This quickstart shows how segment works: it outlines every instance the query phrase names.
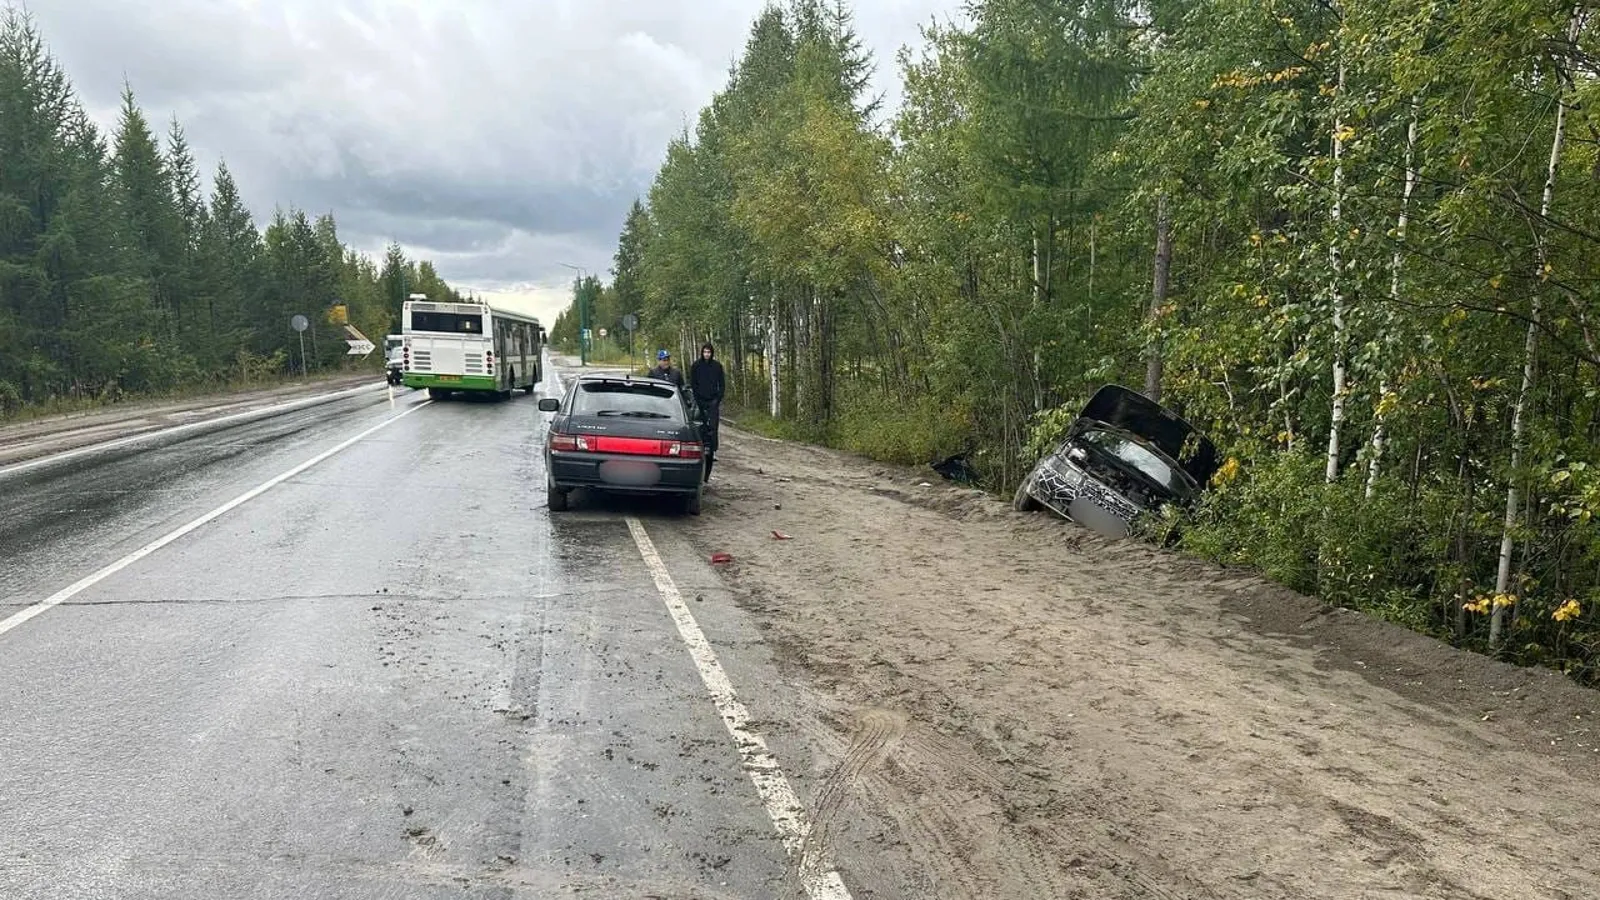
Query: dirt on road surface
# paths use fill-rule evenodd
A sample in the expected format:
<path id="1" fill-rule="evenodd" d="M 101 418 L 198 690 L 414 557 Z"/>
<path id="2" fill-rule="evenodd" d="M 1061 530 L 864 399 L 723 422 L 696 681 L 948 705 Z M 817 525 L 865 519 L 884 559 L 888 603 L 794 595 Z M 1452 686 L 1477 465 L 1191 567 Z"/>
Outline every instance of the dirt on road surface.
<path id="1" fill-rule="evenodd" d="M 1516 669 L 1282 590 L 1250 575 L 1189 560 L 1128 541 L 1113 542 L 1044 515 L 1029 515 L 921 472 L 886 467 L 830 451 L 767 440 L 726 428 L 705 514 L 687 525 L 696 549 L 733 555 L 722 574 L 771 644 L 818 765 L 807 777 L 818 838 L 837 850 L 843 875 L 855 898 L 1577 898 L 1600 897 L 1600 866 L 1588 836 L 1600 801 L 1600 736 L 1592 731 L 1597 695 L 1551 672 Z"/>

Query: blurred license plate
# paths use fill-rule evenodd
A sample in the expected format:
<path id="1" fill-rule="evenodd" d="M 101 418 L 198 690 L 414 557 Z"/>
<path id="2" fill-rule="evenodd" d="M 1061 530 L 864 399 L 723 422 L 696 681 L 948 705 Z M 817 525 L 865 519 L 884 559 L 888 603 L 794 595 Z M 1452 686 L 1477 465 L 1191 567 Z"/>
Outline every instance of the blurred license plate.
<path id="1" fill-rule="evenodd" d="M 456 375 L 438 375 L 438 379 L 442 381 L 459 381 L 462 376 Z"/>
<path id="2" fill-rule="evenodd" d="M 660 483 L 660 469 L 654 462 L 623 461 L 614 460 L 602 463 L 599 468 L 599 475 L 602 481 L 618 485 L 635 486 L 648 486 Z"/>

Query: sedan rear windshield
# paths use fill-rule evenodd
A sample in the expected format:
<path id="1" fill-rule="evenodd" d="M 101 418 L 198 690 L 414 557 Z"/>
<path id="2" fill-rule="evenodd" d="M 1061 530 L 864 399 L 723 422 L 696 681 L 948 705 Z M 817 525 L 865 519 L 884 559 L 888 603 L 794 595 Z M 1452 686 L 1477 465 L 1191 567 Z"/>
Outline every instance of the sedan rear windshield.
<path id="1" fill-rule="evenodd" d="M 631 384 L 616 382 L 580 383 L 575 399 L 573 413 L 587 416 L 619 416 L 681 420 L 684 414 L 683 403 L 672 388 L 648 384 Z"/>
<path id="2" fill-rule="evenodd" d="M 476 314 L 465 314 L 437 312 L 412 311 L 411 316 L 411 331 L 423 332 L 459 333 L 481 335 L 483 331 L 483 316 Z"/>

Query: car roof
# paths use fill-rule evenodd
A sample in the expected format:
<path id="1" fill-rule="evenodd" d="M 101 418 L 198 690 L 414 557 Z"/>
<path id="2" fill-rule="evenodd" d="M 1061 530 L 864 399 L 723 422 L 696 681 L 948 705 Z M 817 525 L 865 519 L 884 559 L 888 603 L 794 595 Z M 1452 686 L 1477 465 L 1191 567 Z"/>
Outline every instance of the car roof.
<path id="1" fill-rule="evenodd" d="M 644 385 L 652 387 L 664 387 L 675 391 L 679 390 L 678 385 L 671 381 L 664 379 L 633 375 L 612 375 L 596 373 L 586 373 L 578 377 L 576 384 L 599 383 L 608 383 L 620 385 Z"/>

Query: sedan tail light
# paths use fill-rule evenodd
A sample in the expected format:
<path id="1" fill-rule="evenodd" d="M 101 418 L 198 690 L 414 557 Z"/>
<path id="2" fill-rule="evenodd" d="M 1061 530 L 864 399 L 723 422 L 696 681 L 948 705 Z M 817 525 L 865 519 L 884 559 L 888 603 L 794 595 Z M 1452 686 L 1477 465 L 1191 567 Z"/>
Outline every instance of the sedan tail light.
<path id="1" fill-rule="evenodd" d="M 580 452 L 586 452 L 591 450 L 587 436 L 557 433 L 550 435 L 550 448 L 557 451 Z"/>
<path id="2" fill-rule="evenodd" d="M 686 459 L 698 459 L 703 457 L 703 445 L 696 442 L 670 442 L 664 446 L 665 455 Z"/>

